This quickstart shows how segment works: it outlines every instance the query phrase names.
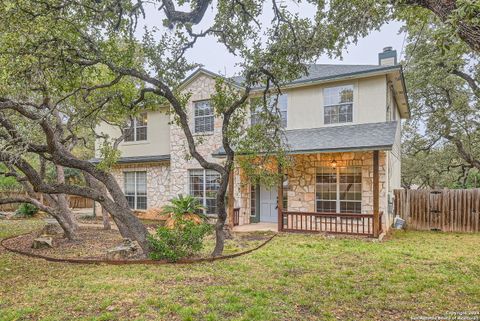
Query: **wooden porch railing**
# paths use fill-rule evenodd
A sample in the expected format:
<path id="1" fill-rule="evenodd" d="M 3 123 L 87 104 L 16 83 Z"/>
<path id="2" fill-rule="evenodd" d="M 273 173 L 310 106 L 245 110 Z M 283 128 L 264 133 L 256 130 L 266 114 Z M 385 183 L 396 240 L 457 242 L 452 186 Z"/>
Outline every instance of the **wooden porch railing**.
<path id="1" fill-rule="evenodd" d="M 281 225 L 283 231 L 292 232 L 317 232 L 343 234 L 353 235 L 374 236 L 374 230 L 373 226 L 374 214 L 351 214 L 329 213 L 305 212 L 300 212 L 284 211 L 282 214 L 282 220 Z M 381 223 L 382 213 L 380 213 L 380 221 Z"/>
<path id="2" fill-rule="evenodd" d="M 238 226 L 239 224 L 240 208 L 234 208 L 233 211 L 233 224 L 234 226 Z"/>

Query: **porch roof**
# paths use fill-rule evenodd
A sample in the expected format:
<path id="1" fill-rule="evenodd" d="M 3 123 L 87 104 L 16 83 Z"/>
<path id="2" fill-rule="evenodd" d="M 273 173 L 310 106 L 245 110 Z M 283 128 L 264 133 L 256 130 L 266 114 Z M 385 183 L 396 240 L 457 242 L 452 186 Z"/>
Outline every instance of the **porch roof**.
<path id="1" fill-rule="evenodd" d="M 286 143 L 290 154 L 337 152 L 376 150 L 391 150 L 396 138 L 398 122 L 396 121 L 387 122 L 360 124 L 332 126 L 318 128 L 285 130 Z M 212 155 L 222 157 L 225 153 L 222 147 Z"/>

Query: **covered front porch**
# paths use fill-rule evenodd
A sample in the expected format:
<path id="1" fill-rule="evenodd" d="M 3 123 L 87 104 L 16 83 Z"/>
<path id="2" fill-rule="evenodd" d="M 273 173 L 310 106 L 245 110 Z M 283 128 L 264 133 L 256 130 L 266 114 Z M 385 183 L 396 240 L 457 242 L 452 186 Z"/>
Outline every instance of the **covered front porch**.
<path id="1" fill-rule="evenodd" d="M 229 187 L 229 213 L 231 227 L 259 223 L 277 224 L 277 231 L 350 234 L 371 237 L 377 237 L 390 226 L 392 197 L 390 191 L 400 184 L 400 162 L 399 158 L 400 134 L 398 122 L 386 122 L 326 127 L 309 129 L 294 129 L 285 131 L 288 150 L 291 156 L 291 163 L 283 169 L 274 164 L 272 168 L 283 174 L 283 181 L 274 187 L 250 184 L 239 168 L 231 175 Z"/>
<path id="2" fill-rule="evenodd" d="M 270 188 L 261 184 L 255 185 L 248 183 L 238 169 L 232 177 L 229 192 L 234 201 L 229 213 L 230 223 L 234 231 L 273 231 L 323 233 L 328 233 L 378 237 L 384 229 L 382 222 L 387 225 L 383 213 L 387 208 L 386 183 L 386 169 L 387 151 L 375 150 L 371 151 L 297 154 L 293 155 L 290 168 L 278 169 L 285 175 L 282 183 Z"/>

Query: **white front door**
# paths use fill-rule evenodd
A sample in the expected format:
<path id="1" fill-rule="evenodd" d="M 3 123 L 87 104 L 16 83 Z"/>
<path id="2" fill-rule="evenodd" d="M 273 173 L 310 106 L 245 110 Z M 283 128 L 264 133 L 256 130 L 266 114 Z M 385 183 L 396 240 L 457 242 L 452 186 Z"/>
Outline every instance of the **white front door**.
<path id="1" fill-rule="evenodd" d="M 277 222 L 278 220 L 277 199 L 278 191 L 276 187 L 268 188 L 260 184 L 260 222 Z"/>

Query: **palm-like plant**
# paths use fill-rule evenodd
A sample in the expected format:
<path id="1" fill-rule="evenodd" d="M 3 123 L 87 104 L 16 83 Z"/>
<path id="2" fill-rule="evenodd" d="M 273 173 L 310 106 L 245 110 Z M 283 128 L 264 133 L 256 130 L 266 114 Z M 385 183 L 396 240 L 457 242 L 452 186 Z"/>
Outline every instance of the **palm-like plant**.
<path id="1" fill-rule="evenodd" d="M 183 196 L 181 194 L 171 200 L 169 205 L 164 206 L 162 212 L 168 216 L 166 221 L 165 226 L 172 228 L 179 222 L 184 221 L 192 221 L 199 224 L 207 220 L 207 216 L 203 214 L 205 207 L 194 197 L 190 195 Z"/>

